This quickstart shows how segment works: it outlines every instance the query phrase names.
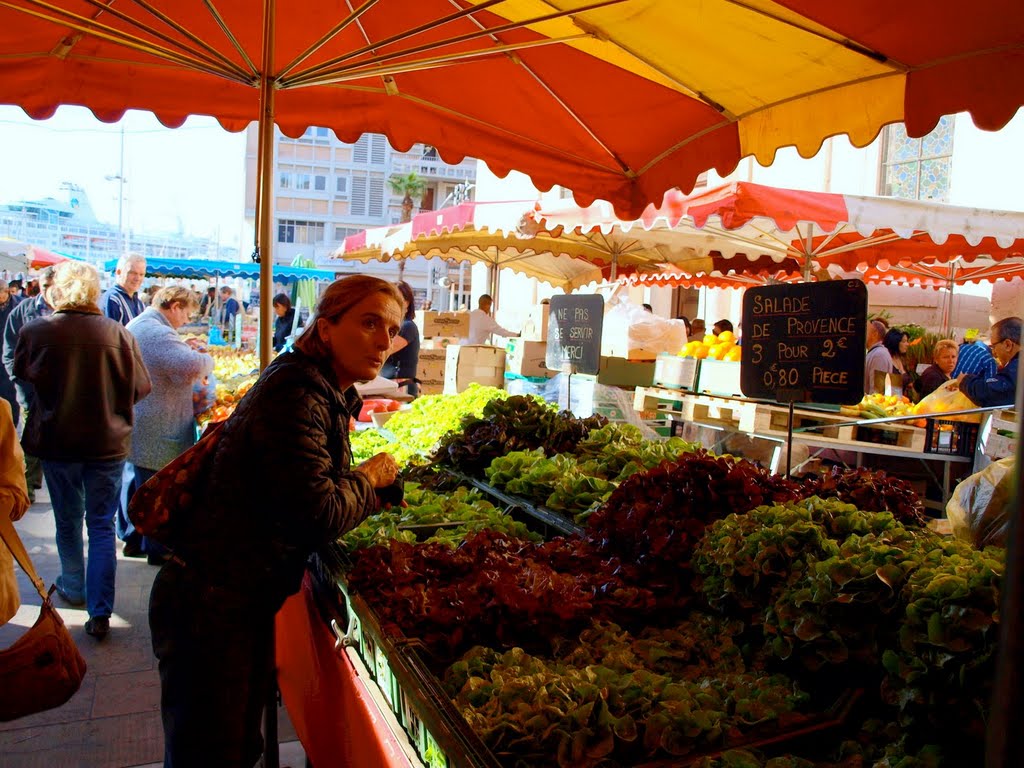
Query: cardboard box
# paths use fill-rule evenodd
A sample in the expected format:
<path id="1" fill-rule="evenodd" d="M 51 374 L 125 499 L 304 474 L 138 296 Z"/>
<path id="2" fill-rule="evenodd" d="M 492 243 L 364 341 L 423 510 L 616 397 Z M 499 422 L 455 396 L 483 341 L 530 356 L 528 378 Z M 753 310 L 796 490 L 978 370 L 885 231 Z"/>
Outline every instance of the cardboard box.
<path id="1" fill-rule="evenodd" d="M 439 312 L 431 310 L 418 310 L 415 321 L 420 330 L 421 338 L 444 337 L 462 338 L 469 336 L 469 314 L 465 312 Z"/>
<path id="2" fill-rule="evenodd" d="M 422 381 L 435 379 L 443 381 L 445 374 L 445 364 L 439 364 L 432 363 L 425 365 L 420 365 L 417 369 L 416 378 Z"/>
<path id="3" fill-rule="evenodd" d="M 459 343 L 460 339 L 457 337 L 436 337 L 432 338 L 422 338 L 420 347 L 422 356 L 423 350 L 444 350 L 450 345 Z"/>
<path id="4" fill-rule="evenodd" d="M 441 378 L 427 379 L 420 378 L 419 386 L 419 395 L 436 395 L 443 394 L 445 382 L 443 376 Z"/>
<path id="5" fill-rule="evenodd" d="M 431 365 L 438 365 L 442 367 L 445 365 L 447 356 L 446 350 L 442 348 L 423 348 L 421 344 L 418 360 L 419 367 L 423 367 Z"/>
<path id="6" fill-rule="evenodd" d="M 693 358 L 684 358 L 667 353 L 661 353 L 655 363 L 653 382 L 655 386 L 692 391 L 696 384 L 700 360 Z"/>
<path id="7" fill-rule="evenodd" d="M 600 367 L 597 377 L 598 383 L 610 386 L 623 387 L 650 386 L 654 378 L 655 363 L 651 361 L 641 361 L 629 360 L 619 357 L 608 357 L 602 356 L 600 360 Z"/>
<path id="8" fill-rule="evenodd" d="M 537 341 L 546 342 L 548 337 L 548 333 L 550 306 L 547 303 L 533 307 L 522 328 L 520 338 L 529 341 Z"/>
<path id="9" fill-rule="evenodd" d="M 696 392 L 704 394 L 732 396 L 742 396 L 740 385 L 740 363 L 736 361 L 725 361 L 710 359 L 703 359 L 699 367 L 697 381 Z"/>
<path id="10" fill-rule="evenodd" d="M 503 348 L 486 345 L 450 345 L 447 349 L 444 394 L 456 394 L 463 391 L 472 383 L 501 388 L 504 384 L 505 360 L 506 353 Z"/>
<path id="11" fill-rule="evenodd" d="M 506 345 L 506 372 L 529 377 L 549 377 L 555 375 L 556 371 L 551 371 L 546 368 L 545 361 L 547 346 L 547 342 L 525 340 L 521 338 L 511 338 Z"/>

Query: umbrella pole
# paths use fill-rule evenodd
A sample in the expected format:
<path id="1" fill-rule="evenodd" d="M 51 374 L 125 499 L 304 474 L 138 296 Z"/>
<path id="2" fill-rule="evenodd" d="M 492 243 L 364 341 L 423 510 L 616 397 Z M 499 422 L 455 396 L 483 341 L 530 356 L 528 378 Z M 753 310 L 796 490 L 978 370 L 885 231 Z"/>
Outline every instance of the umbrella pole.
<path id="1" fill-rule="evenodd" d="M 813 224 L 808 224 L 805 247 L 803 273 L 802 277 L 804 282 L 810 282 L 812 274 L 812 265 L 813 243 L 812 238 Z"/>
<path id="2" fill-rule="evenodd" d="M 263 54 L 260 101 L 261 107 L 258 128 L 258 142 L 260 163 L 258 232 L 257 237 L 260 255 L 259 353 L 261 371 L 270 363 L 272 343 L 271 295 L 273 275 L 272 223 L 274 110 L 274 90 L 270 73 L 273 67 L 275 0 L 264 0 Z"/>

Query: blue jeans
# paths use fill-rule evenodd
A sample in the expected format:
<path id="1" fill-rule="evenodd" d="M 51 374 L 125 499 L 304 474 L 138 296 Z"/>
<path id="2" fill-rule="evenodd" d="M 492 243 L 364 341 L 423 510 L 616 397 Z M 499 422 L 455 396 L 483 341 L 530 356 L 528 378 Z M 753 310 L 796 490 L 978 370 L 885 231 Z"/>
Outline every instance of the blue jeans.
<path id="1" fill-rule="evenodd" d="M 56 542 L 62 569 L 56 583 L 63 593 L 73 599 L 85 598 L 89 615 L 93 617 L 109 617 L 113 610 L 115 591 L 116 555 L 114 528 L 114 516 L 119 500 L 124 460 L 93 462 L 67 462 L 43 460 L 43 470 L 51 496 L 56 524 Z M 83 548 L 83 518 L 88 531 L 89 547 L 87 568 Z"/>

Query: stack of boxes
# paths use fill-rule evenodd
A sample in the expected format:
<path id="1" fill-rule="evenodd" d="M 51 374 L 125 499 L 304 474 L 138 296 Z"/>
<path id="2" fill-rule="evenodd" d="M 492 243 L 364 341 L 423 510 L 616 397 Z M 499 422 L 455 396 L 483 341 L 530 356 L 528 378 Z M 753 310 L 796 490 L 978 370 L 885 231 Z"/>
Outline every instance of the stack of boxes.
<path id="1" fill-rule="evenodd" d="M 487 345 L 465 345 L 451 344 L 446 349 L 445 375 L 443 394 L 456 394 L 465 390 L 472 383 L 500 388 L 503 386 L 506 354 L 504 349 Z"/>
<path id="2" fill-rule="evenodd" d="M 469 335 L 469 317 L 467 313 L 425 311 L 421 310 L 416 312 L 415 321 L 420 331 L 421 343 L 416 377 L 419 381 L 419 394 L 424 395 L 440 394 L 444 392 L 445 382 L 447 347 L 458 343 L 459 339 Z"/>

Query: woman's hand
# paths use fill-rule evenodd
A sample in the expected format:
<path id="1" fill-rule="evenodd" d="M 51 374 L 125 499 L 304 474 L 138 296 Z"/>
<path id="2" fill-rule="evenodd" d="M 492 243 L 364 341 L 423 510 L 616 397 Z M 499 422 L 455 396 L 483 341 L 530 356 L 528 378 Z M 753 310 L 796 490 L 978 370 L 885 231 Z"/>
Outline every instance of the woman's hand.
<path id="1" fill-rule="evenodd" d="M 374 488 L 383 488 L 393 484 L 397 480 L 398 466 L 394 458 L 389 453 L 379 453 L 354 468 L 354 471 L 364 474 L 370 481 Z"/>

